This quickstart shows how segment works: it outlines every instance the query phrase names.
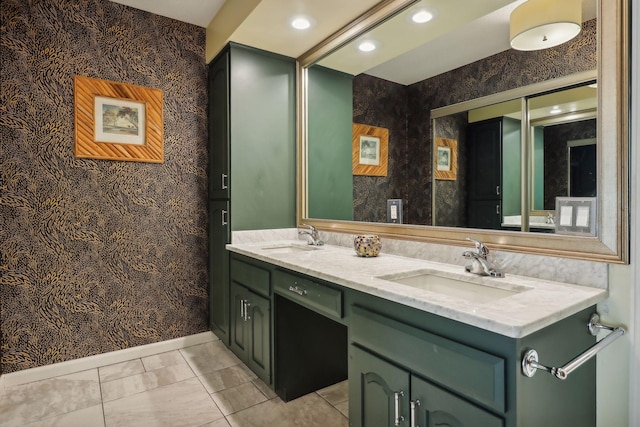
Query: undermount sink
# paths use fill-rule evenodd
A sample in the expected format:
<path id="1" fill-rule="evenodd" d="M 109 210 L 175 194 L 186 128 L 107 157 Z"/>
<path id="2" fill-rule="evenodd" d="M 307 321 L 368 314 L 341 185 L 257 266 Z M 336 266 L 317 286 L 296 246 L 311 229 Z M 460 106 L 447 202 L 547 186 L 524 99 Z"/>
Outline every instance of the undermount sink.
<path id="1" fill-rule="evenodd" d="M 282 244 L 276 244 L 262 247 L 261 249 L 267 251 L 271 254 L 279 254 L 294 253 L 309 252 L 314 251 L 319 249 L 320 247 L 306 244 L 286 243 Z"/>
<path id="2" fill-rule="evenodd" d="M 460 298 L 479 303 L 484 303 L 515 295 L 529 290 L 531 288 L 506 282 L 502 279 L 478 278 L 478 280 L 496 282 L 494 283 L 480 283 L 456 279 L 428 272 L 421 271 L 383 276 L 377 278 L 416 288 L 449 296 Z"/>

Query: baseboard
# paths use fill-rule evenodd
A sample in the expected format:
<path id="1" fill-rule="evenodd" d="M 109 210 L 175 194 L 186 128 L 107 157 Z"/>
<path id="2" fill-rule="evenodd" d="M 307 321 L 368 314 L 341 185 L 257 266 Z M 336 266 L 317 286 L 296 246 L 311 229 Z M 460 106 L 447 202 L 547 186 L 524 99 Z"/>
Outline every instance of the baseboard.
<path id="1" fill-rule="evenodd" d="M 115 351 L 87 357 L 29 369 L 0 375 L 0 388 L 8 387 L 42 380 L 109 365 L 156 354 L 175 350 L 212 341 L 219 340 L 211 331 L 159 342 Z"/>

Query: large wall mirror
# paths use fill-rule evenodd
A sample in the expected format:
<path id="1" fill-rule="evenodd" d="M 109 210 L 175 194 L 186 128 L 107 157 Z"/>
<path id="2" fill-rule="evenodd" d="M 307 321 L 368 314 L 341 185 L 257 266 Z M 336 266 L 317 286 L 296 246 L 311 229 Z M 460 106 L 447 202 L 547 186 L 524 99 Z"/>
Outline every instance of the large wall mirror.
<path id="1" fill-rule="evenodd" d="M 478 238 L 500 249 L 611 262 L 628 262 L 628 155 L 627 0 L 582 0 L 582 30 L 577 37 L 556 47 L 533 51 L 515 51 L 509 47 L 509 14 L 524 1 L 498 0 L 386 0 L 300 58 L 300 175 L 299 220 L 325 230 L 349 233 L 376 233 L 388 237 L 463 245 L 467 236 Z M 595 201 L 589 213 L 598 219 L 585 233 L 566 233 L 566 227 L 555 227 L 559 218 L 556 203 L 566 198 Z M 384 162 L 385 168 L 366 168 L 370 173 L 354 168 L 374 146 L 366 162 Z M 417 11 L 432 14 L 426 24 L 411 21 Z M 365 42 L 377 49 L 363 53 L 358 47 Z M 387 131 L 389 139 L 383 142 L 377 137 Z"/>

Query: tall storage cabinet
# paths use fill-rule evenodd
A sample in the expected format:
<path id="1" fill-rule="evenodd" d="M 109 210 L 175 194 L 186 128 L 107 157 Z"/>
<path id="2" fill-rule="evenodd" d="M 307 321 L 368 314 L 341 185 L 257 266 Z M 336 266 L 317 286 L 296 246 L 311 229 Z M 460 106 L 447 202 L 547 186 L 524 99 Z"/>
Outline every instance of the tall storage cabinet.
<path id="1" fill-rule="evenodd" d="M 230 315 L 229 260 L 225 245 L 230 242 L 231 231 L 296 227 L 296 198 L 295 179 L 296 143 L 295 60 L 256 49 L 231 43 L 209 65 L 208 89 L 209 160 L 208 178 L 209 188 L 209 275 L 210 327 L 225 343 L 230 344 Z"/>
<path id="2" fill-rule="evenodd" d="M 493 229 L 502 229 L 503 216 L 520 214 L 520 121 L 506 117 L 500 117 L 470 124 L 467 129 L 468 157 L 468 189 L 467 193 L 468 227 L 472 228 Z"/>

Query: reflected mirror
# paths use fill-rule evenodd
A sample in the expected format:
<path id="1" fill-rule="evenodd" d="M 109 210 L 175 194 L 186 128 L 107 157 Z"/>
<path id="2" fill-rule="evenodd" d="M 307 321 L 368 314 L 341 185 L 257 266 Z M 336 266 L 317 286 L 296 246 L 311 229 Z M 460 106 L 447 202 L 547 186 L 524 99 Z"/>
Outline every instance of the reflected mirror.
<path id="1" fill-rule="evenodd" d="M 389 0 L 301 58 L 305 125 L 301 137 L 302 189 L 300 219 L 317 227 L 348 232 L 372 231 L 380 234 L 456 243 L 471 234 L 506 249 L 562 254 L 582 258 L 624 260 L 626 195 L 618 180 L 626 167 L 624 119 L 626 82 L 617 74 L 627 59 L 624 53 L 624 33 L 610 30 L 624 24 L 625 0 L 584 0 L 582 31 L 575 39 L 556 47 L 527 53 L 510 49 L 508 37 L 509 15 L 523 1 L 421 0 Z M 573 237 L 557 236 L 545 240 L 520 231 L 553 232 L 553 226 L 538 226 L 553 223 L 555 197 L 595 192 L 598 197 L 599 236 L 580 246 Z M 386 175 L 355 174 L 356 142 L 375 134 L 359 134 L 363 128 L 388 131 L 388 157 L 384 158 Z M 497 132 L 507 142 L 499 146 L 471 144 Z M 475 177 L 482 177 L 499 201 L 485 199 Z M 427 10 L 433 15 L 429 22 L 420 25 L 411 21 L 414 12 Z M 555 106 L 579 105 L 572 111 L 556 114 L 546 111 Z M 356 47 L 365 41 L 378 48 L 372 52 L 359 52 Z M 610 162 L 614 170 L 601 167 Z"/>

